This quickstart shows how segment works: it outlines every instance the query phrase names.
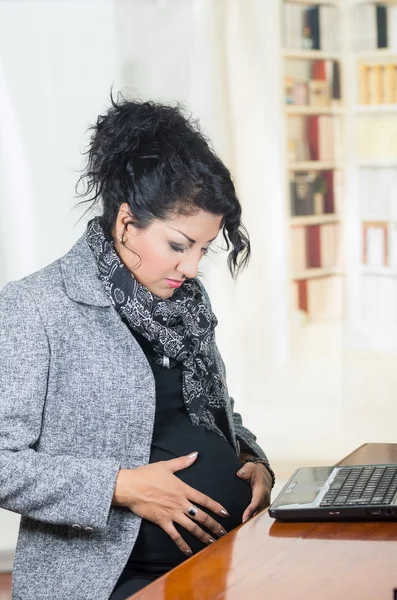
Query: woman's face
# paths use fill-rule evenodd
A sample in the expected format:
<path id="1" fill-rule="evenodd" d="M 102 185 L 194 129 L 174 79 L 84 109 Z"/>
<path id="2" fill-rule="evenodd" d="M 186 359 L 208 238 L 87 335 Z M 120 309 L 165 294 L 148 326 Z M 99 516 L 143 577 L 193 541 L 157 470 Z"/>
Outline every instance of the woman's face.
<path id="1" fill-rule="evenodd" d="M 137 281 L 145 286 L 154 294 L 164 299 L 170 298 L 175 290 L 182 284 L 185 278 L 192 278 L 197 275 L 199 262 L 219 233 L 222 221 L 222 216 L 217 216 L 201 210 L 195 214 L 187 216 L 181 215 L 171 217 L 167 220 L 154 219 L 145 229 L 139 229 L 133 225 L 134 218 L 127 204 L 123 204 L 120 209 L 114 231 L 115 237 L 115 248 L 125 266 L 132 272 Z M 119 243 L 122 235 L 124 244 Z"/>

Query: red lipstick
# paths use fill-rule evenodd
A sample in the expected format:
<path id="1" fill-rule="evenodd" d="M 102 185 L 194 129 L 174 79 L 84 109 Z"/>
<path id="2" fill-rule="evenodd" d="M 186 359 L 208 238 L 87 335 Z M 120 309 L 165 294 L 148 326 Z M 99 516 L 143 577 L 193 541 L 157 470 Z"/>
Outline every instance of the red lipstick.
<path id="1" fill-rule="evenodd" d="M 165 281 L 167 282 L 168 286 L 175 289 L 180 287 L 183 283 L 183 280 L 175 280 L 166 278 Z"/>

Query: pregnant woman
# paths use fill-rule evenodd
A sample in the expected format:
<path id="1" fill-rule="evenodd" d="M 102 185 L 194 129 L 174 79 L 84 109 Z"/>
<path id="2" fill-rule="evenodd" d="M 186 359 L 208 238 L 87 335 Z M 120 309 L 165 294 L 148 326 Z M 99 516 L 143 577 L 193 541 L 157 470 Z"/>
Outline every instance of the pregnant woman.
<path id="1" fill-rule="evenodd" d="M 229 269 L 234 276 L 249 260 L 250 244 L 241 221 L 241 209 L 229 172 L 193 123 L 179 109 L 148 102 L 133 102 L 120 98 L 99 118 L 92 130 L 87 167 L 80 181 L 83 200 L 101 206 L 101 214 L 90 221 L 85 233 L 67 255 L 26 279 L 6 285 L 0 295 L 0 506 L 22 514 L 13 578 L 13 600 L 123 600 L 267 506 L 275 476 L 254 435 L 244 427 L 227 392 L 224 366 L 216 346 L 214 332 L 217 322 L 204 287 L 197 277 L 199 262 L 220 233 L 227 245 Z"/>

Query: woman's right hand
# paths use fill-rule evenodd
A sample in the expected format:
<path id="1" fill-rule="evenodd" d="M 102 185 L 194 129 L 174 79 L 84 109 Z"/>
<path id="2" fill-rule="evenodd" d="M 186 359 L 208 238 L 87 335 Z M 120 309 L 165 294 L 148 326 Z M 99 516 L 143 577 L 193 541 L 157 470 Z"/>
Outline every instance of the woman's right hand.
<path id="1" fill-rule="evenodd" d="M 127 507 L 137 515 L 158 525 L 168 534 L 185 555 L 192 556 L 192 551 L 175 527 L 174 523 L 178 523 L 205 544 L 209 544 L 215 541 L 212 537 L 201 528 L 197 523 L 202 524 L 216 536 L 222 536 L 227 532 L 212 518 L 205 512 L 199 508 L 195 517 L 189 516 L 188 511 L 192 504 L 199 505 L 224 518 L 229 515 L 223 506 L 181 481 L 174 473 L 192 465 L 197 457 L 198 452 L 166 461 L 161 461 L 132 469 L 121 469 L 117 477 L 113 500 L 114 505 Z"/>

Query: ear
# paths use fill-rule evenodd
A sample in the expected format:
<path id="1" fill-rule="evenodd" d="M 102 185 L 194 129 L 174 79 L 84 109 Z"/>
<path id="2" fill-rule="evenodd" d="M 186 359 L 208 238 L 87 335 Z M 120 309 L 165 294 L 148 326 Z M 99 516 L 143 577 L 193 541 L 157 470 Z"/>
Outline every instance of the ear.
<path id="1" fill-rule="evenodd" d="M 116 222 L 113 231 L 113 236 L 116 241 L 119 241 L 122 235 L 124 235 L 127 225 L 134 222 L 134 217 L 128 204 L 124 202 L 120 207 L 116 218 Z"/>
<path id="2" fill-rule="evenodd" d="M 127 224 L 134 221 L 134 216 L 129 205 L 126 203 L 124 203 L 120 206 L 116 221 L 116 227 L 118 224 L 123 226 L 124 228 L 126 224 Z"/>

